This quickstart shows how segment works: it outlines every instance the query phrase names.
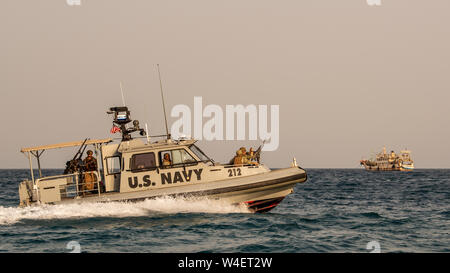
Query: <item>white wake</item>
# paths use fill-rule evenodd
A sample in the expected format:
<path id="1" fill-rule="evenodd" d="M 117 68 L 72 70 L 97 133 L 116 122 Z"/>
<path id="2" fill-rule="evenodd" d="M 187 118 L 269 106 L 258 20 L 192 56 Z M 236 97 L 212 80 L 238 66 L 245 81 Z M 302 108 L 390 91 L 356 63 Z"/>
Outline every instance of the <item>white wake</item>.
<path id="1" fill-rule="evenodd" d="M 240 206 L 232 205 L 222 201 L 206 199 L 189 200 L 185 199 L 178 199 L 167 197 L 137 202 L 120 202 L 98 203 L 93 203 L 58 205 L 45 205 L 33 207 L 6 207 L 0 206 L 0 225 L 10 225 L 26 219 L 35 220 L 80 218 L 103 217 L 133 217 L 146 216 L 156 212 L 169 214 L 180 213 L 250 213 L 245 205 Z"/>

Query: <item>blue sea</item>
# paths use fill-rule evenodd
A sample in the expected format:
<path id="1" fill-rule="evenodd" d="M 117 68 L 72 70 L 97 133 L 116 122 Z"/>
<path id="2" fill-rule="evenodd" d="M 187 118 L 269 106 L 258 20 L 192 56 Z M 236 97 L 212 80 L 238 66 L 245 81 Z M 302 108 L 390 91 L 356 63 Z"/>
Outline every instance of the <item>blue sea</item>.
<path id="1" fill-rule="evenodd" d="M 28 170 L 0 170 L 0 252 L 53 252 L 62 253 L 74 251 L 93 252 L 259 252 L 267 253 L 285 252 L 354 252 L 367 253 L 372 251 L 389 252 L 450 252 L 450 170 L 416 170 L 412 172 L 369 172 L 359 169 L 307 169 L 308 181 L 303 184 L 297 184 L 294 193 L 286 197 L 280 205 L 266 214 L 252 214 L 242 207 L 235 207 L 215 201 L 205 200 L 190 201 L 165 198 L 134 203 L 119 203 L 76 205 L 61 205 L 27 208 L 18 208 L 18 183 L 29 176 Z M 44 170 L 46 175 L 60 174 L 62 170 Z"/>

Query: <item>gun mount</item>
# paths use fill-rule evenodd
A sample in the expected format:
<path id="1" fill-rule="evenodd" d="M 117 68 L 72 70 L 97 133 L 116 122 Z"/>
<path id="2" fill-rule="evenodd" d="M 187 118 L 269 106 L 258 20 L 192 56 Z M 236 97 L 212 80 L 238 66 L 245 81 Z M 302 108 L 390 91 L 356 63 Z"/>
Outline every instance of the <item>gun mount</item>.
<path id="1" fill-rule="evenodd" d="M 83 165 L 82 156 L 87 146 L 86 143 L 86 142 L 90 139 L 86 138 L 75 155 L 72 160 L 66 162 L 66 167 L 64 171 L 64 174 L 70 174 L 74 173 L 78 171 L 82 171 L 84 166 Z"/>

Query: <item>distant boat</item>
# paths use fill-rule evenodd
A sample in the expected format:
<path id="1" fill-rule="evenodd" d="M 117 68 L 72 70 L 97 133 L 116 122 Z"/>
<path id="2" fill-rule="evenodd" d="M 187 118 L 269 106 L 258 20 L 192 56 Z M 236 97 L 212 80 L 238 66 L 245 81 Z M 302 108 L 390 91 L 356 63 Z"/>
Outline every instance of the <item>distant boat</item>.
<path id="1" fill-rule="evenodd" d="M 360 165 L 364 166 L 366 170 L 371 171 L 412 171 L 414 168 L 414 162 L 411 157 L 411 151 L 405 149 L 400 152 L 400 155 L 397 155 L 393 150 L 389 153 L 386 152 L 386 148 L 384 147 L 382 152 L 378 153 L 375 159 L 365 160 L 360 160 Z"/>

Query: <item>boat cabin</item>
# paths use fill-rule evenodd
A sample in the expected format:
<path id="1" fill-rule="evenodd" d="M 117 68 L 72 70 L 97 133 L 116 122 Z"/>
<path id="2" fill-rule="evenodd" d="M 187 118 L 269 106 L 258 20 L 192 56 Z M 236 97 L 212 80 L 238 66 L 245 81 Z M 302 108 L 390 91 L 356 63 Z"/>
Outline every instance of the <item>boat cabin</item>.
<path id="1" fill-rule="evenodd" d="M 20 151 L 28 157 L 31 174 L 31 180 L 23 181 L 19 186 L 20 205 L 25 206 L 32 202 L 43 203 L 58 203 L 64 200 L 86 198 L 99 197 L 107 195 L 131 193 L 156 189 L 161 189 L 228 179 L 271 171 L 266 166 L 257 164 L 232 164 L 224 165 L 216 163 L 210 158 L 195 144 L 197 140 L 187 139 L 172 140 L 169 135 L 148 136 L 146 131 L 139 128 L 139 122 L 135 120 L 131 129 L 124 126 L 131 121 L 127 107 L 113 107 L 109 113 L 114 115 L 113 124 L 121 127 L 113 127 L 114 132 L 122 132 L 122 139 L 117 143 L 111 138 L 71 142 L 28 148 L 24 148 Z M 63 174 L 55 176 L 43 177 L 40 162 L 42 155 L 45 151 L 70 147 L 80 147 L 74 158 L 66 163 L 66 168 Z M 86 164 L 82 159 L 85 149 L 91 144 L 95 152 L 96 169 L 87 169 Z M 39 178 L 35 177 L 32 159 L 32 155 L 36 158 Z M 130 137 L 132 132 L 140 132 L 141 137 L 134 138 Z M 149 139 L 165 137 L 165 139 L 153 142 Z"/>

